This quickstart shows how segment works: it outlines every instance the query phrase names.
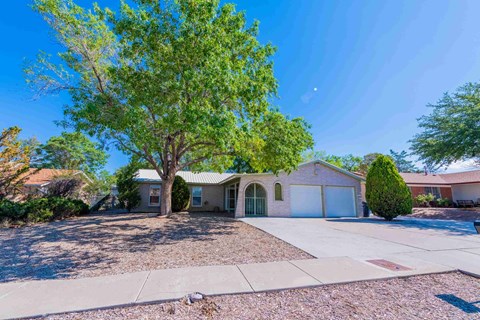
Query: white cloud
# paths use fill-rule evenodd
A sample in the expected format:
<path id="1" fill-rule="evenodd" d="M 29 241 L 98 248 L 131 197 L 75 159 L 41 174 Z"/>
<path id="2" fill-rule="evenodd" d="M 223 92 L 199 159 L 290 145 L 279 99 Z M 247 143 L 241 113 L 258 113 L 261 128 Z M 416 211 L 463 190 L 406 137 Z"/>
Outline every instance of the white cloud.
<path id="1" fill-rule="evenodd" d="M 479 169 L 478 165 L 476 164 L 474 160 L 468 160 L 464 161 L 458 161 L 451 164 L 445 171 L 445 172 L 449 173 L 465 171 L 477 169 Z"/>

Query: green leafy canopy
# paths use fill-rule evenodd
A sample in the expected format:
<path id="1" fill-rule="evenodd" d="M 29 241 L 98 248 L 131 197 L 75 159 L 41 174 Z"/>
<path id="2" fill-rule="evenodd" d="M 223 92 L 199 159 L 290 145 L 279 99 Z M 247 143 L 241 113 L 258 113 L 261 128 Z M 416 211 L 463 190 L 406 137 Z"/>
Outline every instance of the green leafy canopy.
<path id="1" fill-rule="evenodd" d="M 313 145 L 308 124 L 301 118 L 290 119 L 271 106 L 272 98 L 276 97 L 278 83 L 274 75 L 272 59 L 275 49 L 271 44 L 261 45 L 257 39 L 259 22 L 247 26 L 245 12 L 236 12 L 233 4 L 220 5 L 218 0 L 189 0 L 165 1 L 151 0 L 123 1 L 118 14 L 95 5 L 93 10 L 87 10 L 68 0 L 35 0 L 33 8 L 40 13 L 55 32 L 57 39 L 66 50 L 58 54 L 61 62 L 55 63 L 43 54 L 36 63 L 29 65 L 25 70 L 29 83 L 35 88 L 52 92 L 65 89 L 70 93 L 73 103 L 66 107 L 67 124 L 103 139 L 113 140 L 120 149 L 130 154 L 134 154 L 150 163 L 165 181 L 173 181 L 176 172 L 184 168 L 222 171 L 231 166 L 235 156 L 246 158 L 255 170 L 290 171 L 301 161 L 301 153 Z"/>
<path id="2" fill-rule="evenodd" d="M 431 114 L 424 116 L 419 119 L 419 126 L 423 131 L 415 136 L 411 141 L 412 145 L 411 149 L 428 165 L 433 167 L 446 166 L 454 162 L 459 161 L 473 159 L 479 162 L 480 158 L 480 83 L 469 83 L 457 89 L 454 93 L 445 93 L 443 97 L 435 104 L 428 105 L 433 109 Z"/>
<path id="3" fill-rule="evenodd" d="M 98 143 L 93 142 L 80 132 L 74 132 L 70 133 L 64 132 L 59 136 L 51 137 L 45 144 L 40 146 L 41 154 L 41 160 L 38 166 L 46 168 L 81 170 L 91 177 L 95 177 L 106 164 L 108 156 Z"/>

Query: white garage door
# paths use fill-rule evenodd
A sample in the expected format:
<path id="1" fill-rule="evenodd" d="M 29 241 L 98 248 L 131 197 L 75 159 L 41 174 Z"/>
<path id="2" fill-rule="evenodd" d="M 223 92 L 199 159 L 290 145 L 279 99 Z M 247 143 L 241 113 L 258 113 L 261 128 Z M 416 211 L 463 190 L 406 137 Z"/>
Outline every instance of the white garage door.
<path id="1" fill-rule="evenodd" d="M 321 186 L 294 185 L 290 185 L 291 199 L 291 215 L 294 217 L 323 217 L 322 208 L 322 191 Z"/>
<path id="2" fill-rule="evenodd" d="M 355 193 L 353 187 L 325 187 L 325 192 L 326 214 L 327 217 L 352 217 L 356 216 L 355 203 Z"/>

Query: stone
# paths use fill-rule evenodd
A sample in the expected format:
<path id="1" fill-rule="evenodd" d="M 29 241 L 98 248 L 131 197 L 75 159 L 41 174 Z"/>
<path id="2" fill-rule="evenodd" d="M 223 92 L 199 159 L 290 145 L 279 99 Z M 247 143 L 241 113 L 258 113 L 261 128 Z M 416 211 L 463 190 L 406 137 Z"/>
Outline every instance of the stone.
<path id="1" fill-rule="evenodd" d="M 185 304 L 189 305 L 195 303 L 195 302 L 203 300 L 204 296 L 204 295 L 198 292 L 194 292 L 194 293 L 187 294 L 182 300 Z"/>

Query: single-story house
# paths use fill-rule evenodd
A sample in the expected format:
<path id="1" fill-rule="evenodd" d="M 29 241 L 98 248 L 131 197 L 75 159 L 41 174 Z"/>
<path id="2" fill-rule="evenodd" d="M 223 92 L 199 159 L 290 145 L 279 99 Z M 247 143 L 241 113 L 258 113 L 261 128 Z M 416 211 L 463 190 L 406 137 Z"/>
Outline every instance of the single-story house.
<path id="1" fill-rule="evenodd" d="M 47 168 L 40 169 L 34 168 L 30 168 L 25 175 L 27 176 L 24 182 L 23 187 L 23 193 L 21 196 L 22 198 L 26 197 L 30 195 L 40 195 L 44 194 L 47 190 L 49 184 L 55 179 L 59 177 L 66 176 L 77 176 L 81 178 L 89 184 L 91 180 L 84 172 L 77 170 L 53 169 L 45 169 Z"/>
<path id="2" fill-rule="evenodd" d="M 176 174 L 185 179 L 189 187 L 191 196 L 189 211 L 225 211 L 234 213 L 235 217 L 254 216 L 299 217 L 356 217 L 361 215 L 361 185 L 362 178 L 352 173 L 320 160 L 316 160 L 299 165 L 298 169 L 289 174 L 282 172 L 277 175 L 270 173 L 248 174 L 218 173 L 207 172 L 197 173 L 181 171 Z M 161 179 L 155 170 L 140 169 L 137 174 L 137 180 L 140 184 L 141 204 L 135 211 L 140 212 L 160 212 Z"/>
<path id="3" fill-rule="evenodd" d="M 447 198 L 456 202 L 460 200 L 470 200 L 476 203 L 480 200 L 480 170 L 472 170 L 474 171 L 469 171 L 454 173 L 435 174 L 415 173 L 400 173 L 412 192 L 412 196 L 415 197 L 421 194 L 426 194 L 431 193 L 437 198 Z"/>

